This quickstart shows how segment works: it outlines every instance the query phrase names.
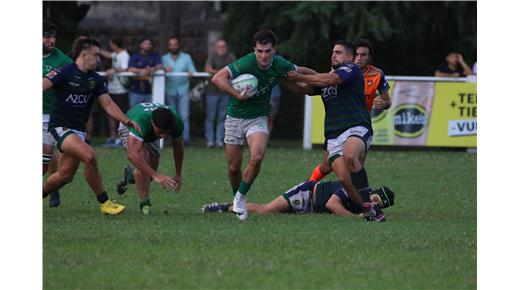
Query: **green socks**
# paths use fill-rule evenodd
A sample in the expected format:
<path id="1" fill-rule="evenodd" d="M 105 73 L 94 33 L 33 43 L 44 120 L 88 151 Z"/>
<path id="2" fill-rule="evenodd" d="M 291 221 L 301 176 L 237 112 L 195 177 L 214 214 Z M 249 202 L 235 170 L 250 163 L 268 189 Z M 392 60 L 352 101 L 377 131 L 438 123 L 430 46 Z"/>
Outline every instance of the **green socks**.
<path id="1" fill-rule="evenodd" d="M 238 191 L 239 192 L 243 195 L 245 196 L 250 189 L 251 185 L 251 184 L 248 183 L 243 180 L 240 183 Z"/>

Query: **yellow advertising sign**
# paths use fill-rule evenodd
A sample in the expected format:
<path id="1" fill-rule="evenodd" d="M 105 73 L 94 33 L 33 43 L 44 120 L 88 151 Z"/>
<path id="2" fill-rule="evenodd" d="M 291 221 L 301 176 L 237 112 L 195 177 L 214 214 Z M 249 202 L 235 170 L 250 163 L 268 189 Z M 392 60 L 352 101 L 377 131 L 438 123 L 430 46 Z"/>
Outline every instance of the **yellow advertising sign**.
<path id="1" fill-rule="evenodd" d="M 477 104 L 476 83 L 420 81 L 390 81 L 391 89 L 389 93 L 393 104 L 389 110 L 372 110 L 373 144 L 380 145 L 454 147 L 477 147 Z M 312 125 L 311 140 L 313 144 L 321 144 L 324 140 L 324 107 L 320 96 L 314 96 L 312 100 Z"/>
<path id="2" fill-rule="evenodd" d="M 430 133 L 427 140 L 427 146 L 442 146 L 465 147 L 477 147 L 477 100 L 476 83 L 458 83 L 438 82 L 435 86 L 436 93 L 431 116 L 430 127 Z"/>

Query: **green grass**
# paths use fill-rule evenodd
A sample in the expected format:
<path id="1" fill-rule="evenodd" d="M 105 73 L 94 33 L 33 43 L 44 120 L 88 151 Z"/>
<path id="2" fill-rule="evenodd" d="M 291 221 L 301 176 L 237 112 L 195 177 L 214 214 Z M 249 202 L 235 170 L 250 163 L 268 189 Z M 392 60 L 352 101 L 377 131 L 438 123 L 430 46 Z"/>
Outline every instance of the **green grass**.
<path id="1" fill-rule="evenodd" d="M 45 289 L 137 289 L 196 288 L 207 289 L 222 288 L 247 289 L 475 289 L 477 273 L 476 226 L 476 154 L 448 151 L 392 151 L 374 150 L 369 153 L 366 165 L 372 187 L 387 185 L 396 192 L 396 204 L 385 211 L 388 221 L 384 223 L 365 223 L 361 220 L 327 215 L 253 215 L 245 222 L 240 222 L 231 214 L 201 214 L 198 208 L 205 203 L 232 199 L 227 179 L 224 150 L 189 147 L 186 151 L 184 171 L 184 185 L 181 193 L 166 192 L 154 183 L 152 188 L 153 213 L 149 216 L 141 216 L 135 186 L 122 196 L 117 195 L 114 188 L 127 162 L 122 150 L 96 147 L 100 169 L 110 196 L 128 207 L 126 212 L 115 217 L 101 215 L 96 201 L 85 182 L 80 168 L 74 181 L 62 189 L 62 205 L 56 209 L 47 208 L 47 200 L 43 200 L 43 285 Z M 315 164 L 321 160 L 322 150 L 303 151 L 296 143 L 274 141 L 268 150 L 260 174 L 248 195 L 250 202 L 267 202 L 309 176 Z M 160 166 L 161 172 L 172 172 L 171 148 L 167 148 Z"/>

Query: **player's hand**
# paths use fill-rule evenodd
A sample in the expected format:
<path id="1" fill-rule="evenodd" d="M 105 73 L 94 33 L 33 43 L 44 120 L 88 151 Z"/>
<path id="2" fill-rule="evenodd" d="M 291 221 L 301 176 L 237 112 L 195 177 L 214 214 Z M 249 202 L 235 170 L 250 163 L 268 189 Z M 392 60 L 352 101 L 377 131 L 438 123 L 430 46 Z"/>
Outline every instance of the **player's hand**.
<path id="1" fill-rule="evenodd" d="M 174 191 L 176 192 L 179 192 L 182 186 L 182 177 L 180 176 L 176 176 L 172 179 L 175 181 Z"/>
<path id="2" fill-rule="evenodd" d="M 294 70 L 295 71 L 289 71 L 287 74 L 287 78 L 292 81 L 297 81 L 299 77 L 299 76 L 298 72 Z"/>
<path id="3" fill-rule="evenodd" d="M 365 222 L 373 221 L 378 222 L 384 222 L 386 221 L 385 216 L 379 205 L 372 203 L 368 202 L 363 204 L 363 215 Z"/>
<path id="4" fill-rule="evenodd" d="M 136 131 L 141 132 L 141 129 L 139 125 L 135 122 L 129 119 L 125 125 L 129 128 L 134 128 Z"/>
<path id="5" fill-rule="evenodd" d="M 164 189 L 168 190 L 169 189 L 174 189 L 177 183 L 176 182 L 174 179 L 168 176 L 164 175 L 159 175 L 153 179 L 155 181 L 160 184 L 163 188 Z"/>
<path id="6" fill-rule="evenodd" d="M 242 101 L 244 101 L 250 98 L 251 97 L 247 95 L 247 89 L 244 89 L 241 93 L 236 96 L 236 99 Z"/>
<path id="7" fill-rule="evenodd" d="M 373 107 L 375 109 L 385 109 L 387 105 L 386 101 L 384 100 L 379 96 L 375 97 L 377 98 L 374 98 Z"/>
<path id="8" fill-rule="evenodd" d="M 112 69 L 108 69 L 106 72 L 107 75 L 109 79 L 112 79 L 113 75 L 116 73 L 115 69 L 111 68 Z"/>

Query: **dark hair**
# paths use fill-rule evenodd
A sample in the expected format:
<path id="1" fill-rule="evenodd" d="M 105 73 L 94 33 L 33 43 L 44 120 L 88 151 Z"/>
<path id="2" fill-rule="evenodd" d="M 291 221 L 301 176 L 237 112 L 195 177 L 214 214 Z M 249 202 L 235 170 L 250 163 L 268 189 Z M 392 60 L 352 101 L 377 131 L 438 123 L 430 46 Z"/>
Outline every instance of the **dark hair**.
<path id="1" fill-rule="evenodd" d="M 77 59 L 81 52 L 85 50 L 89 49 L 94 46 L 97 47 L 99 47 L 99 43 L 97 40 L 90 38 L 86 38 L 88 39 L 80 39 L 76 42 L 74 47 L 73 48 L 73 59 Z"/>
<path id="2" fill-rule="evenodd" d="M 277 43 L 277 38 L 276 34 L 272 31 L 267 29 L 265 29 L 258 31 L 253 37 L 252 42 L 253 40 L 253 46 L 257 46 L 256 45 L 257 42 L 263 45 L 270 43 L 271 43 L 273 47 L 275 47 Z"/>
<path id="3" fill-rule="evenodd" d="M 159 107 L 161 108 L 158 108 L 152 112 L 152 120 L 156 127 L 160 128 L 158 129 L 164 130 L 170 133 L 173 131 L 175 120 L 173 113 L 168 109 L 163 107 Z"/>
<path id="4" fill-rule="evenodd" d="M 43 22 L 43 35 L 50 34 L 56 34 L 57 32 L 57 27 L 54 23 L 47 19 L 44 19 Z"/>
<path id="5" fill-rule="evenodd" d="M 123 39 L 120 37 L 117 36 L 115 37 L 110 38 L 110 41 L 114 43 L 117 47 L 122 48 L 123 48 L 124 44 Z"/>
<path id="6" fill-rule="evenodd" d="M 147 40 L 151 42 L 152 42 L 151 38 L 147 36 L 143 36 L 145 37 L 141 38 L 140 42 L 139 40 L 139 45 L 143 43 L 143 42 Z"/>
<path id="7" fill-rule="evenodd" d="M 339 40 L 335 42 L 334 41 L 333 46 L 337 45 L 341 45 L 342 46 L 346 49 L 347 53 L 349 53 L 353 56 L 355 56 L 355 49 L 353 44 L 349 42 L 343 40 Z"/>
<path id="8" fill-rule="evenodd" d="M 364 47 L 368 48 L 370 57 L 371 56 L 372 58 L 374 54 L 373 52 L 373 48 L 371 42 L 367 39 L 358 39 L 354 44 L 356 51 L 358 47 Z"/>
<path id="9" fill-rule="evenodd" d="M 172 39 L 177 39 L 177 40 L 180 44 L 181 41 L 179 36 L 173 35 L 169 37 L 168 40 L 168 41 Z"/>

